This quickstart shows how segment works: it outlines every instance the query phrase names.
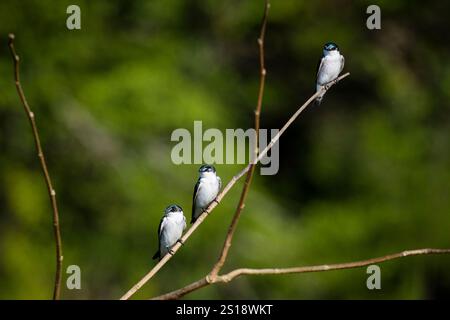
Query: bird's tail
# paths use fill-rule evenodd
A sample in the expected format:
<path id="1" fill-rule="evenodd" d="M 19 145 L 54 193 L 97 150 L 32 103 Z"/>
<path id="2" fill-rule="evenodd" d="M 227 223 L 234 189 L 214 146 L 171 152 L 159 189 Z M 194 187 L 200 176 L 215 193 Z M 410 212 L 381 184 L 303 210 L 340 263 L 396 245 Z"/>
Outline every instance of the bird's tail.
<path id="1" fill-rule="evenodd" d="M 158 250 L 154 255 L 152 258 L 153 260 L 156 259 L 160 257 L 160 250 Z"/>

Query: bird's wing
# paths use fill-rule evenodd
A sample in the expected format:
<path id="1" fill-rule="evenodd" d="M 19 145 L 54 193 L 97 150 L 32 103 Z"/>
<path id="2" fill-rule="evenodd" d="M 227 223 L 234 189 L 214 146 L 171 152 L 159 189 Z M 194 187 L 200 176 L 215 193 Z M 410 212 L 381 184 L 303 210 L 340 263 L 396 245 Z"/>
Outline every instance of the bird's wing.
<path id="1" fill-rule="evenodd" d="M 319 74 L 322 70 L 324 58 L 323 55 L 319 60 L 317 66 L 317 71 L 316 76 L 318 79 Z"/>
<path id="2" fill-rule="evenodd" d="M 192 209 L 192 216 L 191 220 L 194 221 L 195 219 L 194 215 L 195 213 L 195 204 L 196 200 L 200 187 L 200 179 L 199 179 L 196 184 L 194 188 L 193 198 Z"/>
<path id="3" fill-rule="evenodd" d="M 162 231 L 163 227 L 164 228 L 166 221 L 166 215 L 164 215 L 160 222 L 158 229 L 158 239 L 160 239 Z"/>
<path id="4" fill-rule="evenodd" d="M 345 59 L 343 55 L 342 54 L 341 57 L 341 67 L 340 71 L 341 73 L 344 67 L 345 61 Z"/>
<path id="5" fill-rule="evenodd" d="M 152 259 L 155 259 L 159 257 L 160 255 L 160 251 L 159 249 L 161 238 L 162 229 L 164 228 L 166 216 L 164 215 L 162 219 L 160 221 L 158 228 L 158 249 L 156 253 L 154 255 Z"/>

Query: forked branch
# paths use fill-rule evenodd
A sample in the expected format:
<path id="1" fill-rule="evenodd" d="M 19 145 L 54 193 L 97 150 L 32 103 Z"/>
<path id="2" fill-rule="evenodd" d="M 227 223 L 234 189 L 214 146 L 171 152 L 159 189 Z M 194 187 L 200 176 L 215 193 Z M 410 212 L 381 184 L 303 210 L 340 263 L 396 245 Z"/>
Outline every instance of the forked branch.
<path id="1" fill-rule="evenodd" d="M 256 166 L 256 164 L 251 164 L 246 177 L 241 195 L 238 204 L 227 233 L 222 250 L 216 263 L 213 267 L 209 275 L 209 278 L 214 279 L 218 274 L 225 263 L 230 248 L 232 244 L 232 240 L 243 209 L 245 206 L 245 201 L 247 197 Z M 256 141 L 253 159 L 257 157 L 259 150 L 259 141 L 260 117 L 264 93 L 266 74 L 265 62 L 264 47 L 266 29 L 268 13 L 270 8 L 270 4 L 268 0 L 266 0 L 264 12 L 261 25 L 260 35 L 258 39 L 260 67 L 260 81 L 257 104 L 255 111 L 255 129 Z"/>
<path id="2" fill-rule="evenodd" d="M 215 277 L 213 282 L 207 277 L 203 278 L 184 287 L 174 291 L 152 298 L 155 300 L 171 300 L 178 299 L 189 293 L 212 284 L 223 283 L 227 283 L 240 276 L 247 275 L 270 275 L 293 274 L 330 271 L 335 270 L 360 268 L 369 265 L 382 263 L 388 261 L 410 256 L 439 254 L 450 254 L 450 249 L 440 249 L 428 248 L 426 249 L 422 249 L 408 250 L 380 257 L 364 260 L 352 262 L 336 264 L 299 267 L 289 268 L 274 268 L 260 269 L 242 268 L 236 269 L 226 274 Z"/>
<path id="3" fill-rule="evenodd" d="M 251 166 L 257 164 L 268 152 L 279 139 L 281 136 L 287 129 L 310 104 L 315 100 L 317 96 L 326 91 L 343 79 L 350 75 L 350 73 L 346 73 L 335 80 L 328 85 L 323 87 L 309 98 L 291 117 L 270 142 L 259 154 L 260 155 L 233 177 L 219 194 L 214 202 L 212 202 L 206 210 L 199 217 L 187 232 L 182 236 L 181 241 L 185 244 L 187 240 L 203 222 L 206 218 L 222 200 L 239 179 L 241 179 L 249 170 Z M 181 245 L 178 241 L 172 248 L 173 255 L 166 255 L 137 283 L 125 294 L 121 298 L 121 300 L 127 300 L 135 293 L 157 273 L 175 254 L 180 249 Z"/>
<path id="4" fill-rule="evenodd" d="M 251 183 L 254 169 L 257 163 L 264 157 L 290 125 L 294 122 L 304 109 L 309 105 L 321 94 L 327 91 L 335 84 L 349 75 L 349 72 L 324 86 L 307 100 L 295 113 L 287 122 L 264 149 L 258 154 L 258 149 L 259 143 L 257 142 L 255 147 L 253 160 L 242 170 L 232 178 L 219 194 L 214 202 L 211 203 L 186 233 L 181 238 L 181 243 L 186 243 L 187 239 L 191 236 L 204 220 L 221 201 L 224 197 L 240 178 L 247 174 L 244 186 L 237 209 L 234 215 L 225 240 L 221 253 L 217 262 L 206 279 L 211 282 L 214 282 L 227 257 L 234 233 L 243 208 L 245 204 L 245 200 Z M 260 83 L 258 95 L 258 100 L 255 112 L 255 128 L 258 133 L 260 124 L 260 114 L 262 106 L 266 73 L 264 57 L 264 42 L 268 11 L 270 7 L 269 1 L 265 0 L 265 5 L 260 34 L 258 39 L 260 62 Z M 173 255 L 166 255 L 137 283 L 121 297 L 121 300 L 127 300 L 134 294 L 158 272 L 175 254 L 180 249 L 181 245 L 178 241 L 172 248 Z"/>

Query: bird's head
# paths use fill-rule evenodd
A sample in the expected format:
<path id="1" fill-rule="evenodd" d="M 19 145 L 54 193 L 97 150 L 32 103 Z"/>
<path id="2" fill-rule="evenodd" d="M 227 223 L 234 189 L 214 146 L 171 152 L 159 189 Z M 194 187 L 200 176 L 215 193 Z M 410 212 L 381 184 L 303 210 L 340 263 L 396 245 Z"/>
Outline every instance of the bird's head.
<path id="1" fill-rule="evenodd" d="M 210 172 L 216 173 L 214 172 L 216 172 L 216 168 L 215 170 L 214 166 L 210 165 L 202 165 L 199 169 L 199 173 Z"/>
<path id="2" fill-rule="evenodd" d="M 215 175 L 216 173 L 216 169 L 211 165 L 202 165 L 199 169 L 199 174 L 200 176 L 204 176 Z"/>
<path id="3" fill-rule="evenodd" d="M 166 214 L 183 212 L 182 208 L 178 205 L 173 204 L 173 205 L 168 206 L 165 210 L 165 212 Z"/>
<path id="4" fill-rule="evenodd" d="M 324 44 L 324 46 L 323 51 L 324 55 L 330 54 L 335 52 L 339 52 L 339 48 L 335 43 L 331 42 Z"/>

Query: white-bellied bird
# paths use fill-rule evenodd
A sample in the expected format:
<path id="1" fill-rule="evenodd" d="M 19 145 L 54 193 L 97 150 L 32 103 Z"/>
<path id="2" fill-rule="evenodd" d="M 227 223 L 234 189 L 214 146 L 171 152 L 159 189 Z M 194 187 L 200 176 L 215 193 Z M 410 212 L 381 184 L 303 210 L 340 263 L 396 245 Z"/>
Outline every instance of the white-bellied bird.
<path id="1" fill-rule="evenodd" d="M 344 68 L 345 60 L 343 56 L 339 51 L 338 46 L 334 43 L 325 43 L 323 50 L 323 55 L 318 65 L 317 73 L 316 88 L 316 92 L 320 90 L 323 86 L 336 79 Z M 319 106 L 321 102 L 325 93 L 325 91 L 316 98 L 316 102 Z"/>
<path id="2" fill-rule="evenodd" d="M 169 205 L 165 210 L 164 216 L 162 218 L 159 225 L 158 230 L 159 249 L 152 258 L 154 259 L 159 258 L 160 261 L 167 253 L 173 254 L 172 247 L 176 242 L 179 242 L 184 230 L 186 227 L 186 220 L 181 207 L 177 205 Z"/>
<path id="3" fill-rule="evenodd" d="M 197 219 L 210 204 L 212 202 L 215 200 L 221 188 L 221 179 L 217 176 L 215 168 L 211 165 L 202 165 L 199 170 L 199 177 L 194 189 L 192 211 L 192 216 L 191 223 L 194 223 Z"/>

